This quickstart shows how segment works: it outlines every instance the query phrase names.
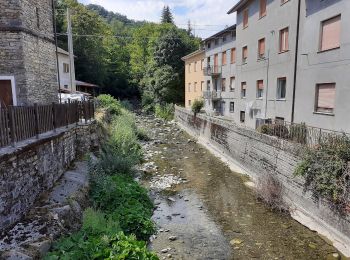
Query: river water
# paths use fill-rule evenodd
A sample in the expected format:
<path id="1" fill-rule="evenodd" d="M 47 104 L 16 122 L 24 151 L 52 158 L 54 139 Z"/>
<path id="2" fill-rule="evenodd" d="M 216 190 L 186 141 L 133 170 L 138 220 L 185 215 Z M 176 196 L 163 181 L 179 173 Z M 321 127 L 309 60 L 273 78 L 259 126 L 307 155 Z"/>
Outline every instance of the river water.
<path id="1" fill-rule="evenodd" d="M 253 190 L 246 185 L 250 178 L 233 172 L 222 162 L 203 147 L 192 140 L 190 136 L 183 132 L 173 123 L 167 123 L 148 117 L 138 117 L 138 124 L 145 129 L 152 140 L 144 144 L 146 159 L 142 180 L 143 184 L 151 190 L 151 194 L 157 206 L 153 218 L 159 230 L 150 243 L 150 248 L 159 254 L 161 259 L 183 259 L 196 260 L 213 259 L 217 260 L 226 259 L 343 259 L 336 249 L 318 235 L 292 219 L 289 215 L 272 211 L 256 198 Z"/>

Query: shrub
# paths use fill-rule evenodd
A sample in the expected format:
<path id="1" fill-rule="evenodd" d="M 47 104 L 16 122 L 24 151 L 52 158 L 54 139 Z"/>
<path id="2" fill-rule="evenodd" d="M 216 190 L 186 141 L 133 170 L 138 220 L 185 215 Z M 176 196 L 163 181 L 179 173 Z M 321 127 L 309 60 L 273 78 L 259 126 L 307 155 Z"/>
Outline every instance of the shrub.
<path id="1" fill-rule="evenodd" d="M 281 183 L 273 176 L 270 174 L 266 174 L 268 175 L 264 175 L 258 179 L 257 183 L 257 187 L 256 189 L 258 197 L 263 201 L 270 207 L 275 210 L 282 211 L 287 211 L 288 209 L 284 202 L 283 197 L 283 187 Z"/>
<path id="2" fill-rule="evenodd" d="M 173 119 L 174 117 L 174 110 L 175 112 L 174 104 L 170 104 L 162 105 L 157 104 L 155 107 L 155 113 L 156 117 L 164 119 L 169 121 Z"/>
<path id="3" fill-rule="evenodd" d="M 198 99 L 194 100 L 193 104 L 192 105 L 192 110 L 195 115 L 201 111 L 201 110 L 204 106 L 204 101 L 202 100 L 196 100 Z"/>
<path id="4" fill-rule="evenodd" d="M 139 240 L 147 240 L 155 231 L 154 223 L 150 219 L 153 212 L 153 204 L 149 198 L 146 190 L 128 176 L 114 175 L 116 176 L 99 176 L 91 181 L 91 190 L 90 194 L 95 207 L 112 216 L 113 220 L 117 220 L 119 222 L 122 229 L 126 234 L 134 234 Z"/>
<path id="5" fill-rule="evenodd" d="M 141 128 L 137 128 L 136 133 L 138 139 L 142 141 L 150 141 L 151 139 L 148 135 L 145 129 Z"/>
<path id="6" fill-rule="evenodd" d="M 125 109 L 129 111 L 132 111 L 133 110 L 133 106 L 131 102 L 128 100 L 124 100 L 120 102 L 121 106 Z"/>
<path id="7" fill-rule="evenodd" d="M 294 174 L 305 178 L 305 189 L 311 191 L 316 198 L 322 197 L 332 202 L 336 208 L 342 211 L 349 206 L 350 178 L 350 138 L 345 135 L 341 136 L 331 136 L 322 141 L 319 146 L 305 150 L 302 161 L 298 166 Z"/>
<path id="8" fill-rule="evenodd" d="M 118 115 L 122 113 L 122 107 L 119 101 L 112 97 L 111 95 L 103 94 L 104 95 L 99 95 L 97 98 L 98 103 L 98 107 L 105 109 L 112 115 Z"/>
<path id="9" fill-rule="evenodd" d="M 272 136 L 280 137 L 281 138 L 288 139 L 289 137 L 289 132 L 287 127 L 282 124 L 264 124 L 266 125 L 261 125 L 257 130 L 258 132 Z"/>
<path id="10" fill-rule="evenodd" d="M 299 124 L 291 125 L 290 130 L 290 138 L 291 140 L 302 144 L 306 144 L 307 142 L 307 128 L 305 123 L 301 123 L 303 124 Z"/>
<path id="11" fill-rule="evenodd" d="M 154 113 L 155 109 L 154 102 L 154 100 L 149 94 L 145 93 L 142 96 L 142 110 L 146 113 Z"/>

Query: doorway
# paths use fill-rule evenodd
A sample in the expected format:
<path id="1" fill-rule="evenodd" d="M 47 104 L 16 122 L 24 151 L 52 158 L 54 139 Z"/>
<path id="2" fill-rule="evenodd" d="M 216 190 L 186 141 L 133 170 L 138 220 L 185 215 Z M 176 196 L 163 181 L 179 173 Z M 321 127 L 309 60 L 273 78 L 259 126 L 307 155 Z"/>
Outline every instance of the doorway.
<path id="1" fill-rule="evenodd" d="M 17 105 L 16 102 L 15 90 L 14 85 L 14 77 L 6 77 L 0 76 L 0 107 L 5 107 Z"/>

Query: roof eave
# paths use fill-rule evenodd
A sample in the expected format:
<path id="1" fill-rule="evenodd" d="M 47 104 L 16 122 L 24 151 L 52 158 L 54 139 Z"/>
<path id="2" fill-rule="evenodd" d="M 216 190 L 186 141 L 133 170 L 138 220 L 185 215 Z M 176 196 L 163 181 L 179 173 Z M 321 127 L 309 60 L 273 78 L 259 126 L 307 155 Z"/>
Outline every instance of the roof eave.
<path id="1" fill-rule="evenodd" d="M 227 14 L 231 14 L 237 11 L 245 5 L 249 0 L 242 0 L 240 1 L 227 12 Z"/>

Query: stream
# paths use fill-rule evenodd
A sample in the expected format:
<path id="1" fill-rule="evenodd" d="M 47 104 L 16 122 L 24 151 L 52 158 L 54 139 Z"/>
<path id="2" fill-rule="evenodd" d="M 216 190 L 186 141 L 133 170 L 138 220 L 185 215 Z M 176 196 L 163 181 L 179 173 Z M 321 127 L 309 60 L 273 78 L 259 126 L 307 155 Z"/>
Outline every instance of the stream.
<path id="1" fill-rule="evenodd" d="M 143 185 L 150 189 L 151 196 L 156 206 L 153 219 L 157 225 L 157 233 L 151 238 L 150 249 L 154 251 L 163 259 L 183 259 L 196 260 L 213 259 L 217 260 L 226 259 L 344 259 L 333 246 L 329 244 L 316 233 L 308 229 L 294 220 L 288 215 L 272 211 L 260 201 L 256 197 L 253 190 L 246 184 L 250 178 L 231 171 L 227 165 L 213 155 L 182 130 L 173 122 L 166 122 L 149 116 L 138 116 L 138 125 L 145 129 L 152 141 L 143 143 L 145 154 L 145 162 L 142 167 L 142 174 L 140 178 Z"/>

